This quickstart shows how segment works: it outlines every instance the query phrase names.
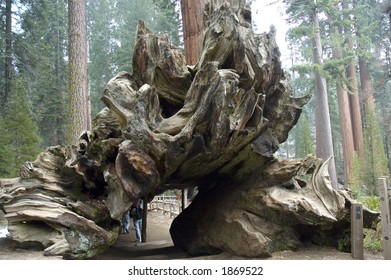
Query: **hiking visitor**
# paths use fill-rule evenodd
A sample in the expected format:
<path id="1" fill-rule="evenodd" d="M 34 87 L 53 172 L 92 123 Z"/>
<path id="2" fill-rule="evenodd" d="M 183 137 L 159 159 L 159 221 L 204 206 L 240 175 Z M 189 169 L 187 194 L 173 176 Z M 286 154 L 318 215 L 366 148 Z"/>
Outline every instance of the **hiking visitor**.
<path id="1" fill-rule="evenodd" d="M 131 208 L 131 213 L 133 220 L 134 227 L 136 232 L 136 241 L 134 242 L 142 242 L 141 233 L 142 224 L 143 208 L 143 201 L 142 199 L 138 199 L 134 201 Z"/>
<path id="2" fill-rule="evenodd" d="M 130 221 L 130 209 L 129 209 L 123 214 L 122 221 L 122 233 L 129 233 Z"/>

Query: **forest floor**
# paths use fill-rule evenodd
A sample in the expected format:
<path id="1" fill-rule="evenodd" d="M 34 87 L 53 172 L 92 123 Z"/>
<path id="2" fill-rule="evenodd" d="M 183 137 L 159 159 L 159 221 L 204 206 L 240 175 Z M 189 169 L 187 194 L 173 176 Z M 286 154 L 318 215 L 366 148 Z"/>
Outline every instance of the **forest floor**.
<path id="1" fill-rule="evenodd" d="M 104 252 L 94 257 L 93 260 L 176 260 L 184 259 L 199 260 L 211 259 L 212 260 L 224 260 L 233 259 L 244 260 L 245 258 L 235 256 L 225 253 L 217 255 L 198 257 L 192 257 L 173 245 L 169 232 L 169 229 L 172 219 L 166 215 L 152 211 L 148 211 L 147 239 L 147 243 L 135 243 L 135 232 L 132 225 L 129 234 L 121 234 L 115 244 L 114 244 Z M 266 259 L 268 260 L 353 260 L 351 254 L 339 251 L 335 248 L 313 245 L 293 251 L 287 251 L 275 252 L 272 257 Z M 23 248 L 15 242 L 7 238 L 0 238 L 0 260 L 61 260 L 61 257 L 53 256 L 46 257 L 41 250 L 29 248 L 30 249 Z M 364 260 L 384 260 L 382 252 L 376 252 L 364 251 Z"/>

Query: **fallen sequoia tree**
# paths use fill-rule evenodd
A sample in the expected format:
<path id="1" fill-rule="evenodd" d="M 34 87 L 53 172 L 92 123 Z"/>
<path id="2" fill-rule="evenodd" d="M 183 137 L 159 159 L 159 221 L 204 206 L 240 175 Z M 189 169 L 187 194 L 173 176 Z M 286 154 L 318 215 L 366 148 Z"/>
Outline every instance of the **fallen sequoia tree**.
<path id="1" fill-rule="evenodd" d="M 156 195 L 168 190 L 198 186 L 198 196 L 173 222 L 170 231 L 174 244 L 194 255 L 215 253 L 223 251 L 246 257 L 269 256 L 273 251 L 297 247 L 308 242 L 333 245 L 345 235 L 350 226 L 350 205 L 352 201 L 346 190 L 337 191 L 330 186 L 326 162 L 310 156 L 303 159 L 280 160 L 274 156 L 280 144 L 284 142 L 310 97 L 294 98 L 285 74 L 281 67 L 279 50 L 276 44 L 274 30 L 256 36 L 251 29 L 251 13 L 247 6 L 232 8 L 223 4 L 208 20 L 200 61 L 194 66 L 187 66 L 180 49 L 169 44 L 167 37 L 154 35 L 140 21 L 137 31 L 137 39 L 133 60 L 133 74 L 121 72 L 109 82 L 103 91 L 102 100 L 106 106 L 93 120 L 93 130 L 81 134 L 79 144 L 49 147 L 32 162 L 25 163 L 21 168 L 19 178 L 0 180 L 0 205 L 7 219 L 12 237 L 17 242 L 42 244 L 45 255 L 61 255 L 65 258 L 79 259 L 88 258 L 100 253 L 116 241 L 120 233 L 120 219 L 135 198 L 146 197 L 150 200 Z M 365 210 L 365 225 L 370 226 L 378 214 Z"/>

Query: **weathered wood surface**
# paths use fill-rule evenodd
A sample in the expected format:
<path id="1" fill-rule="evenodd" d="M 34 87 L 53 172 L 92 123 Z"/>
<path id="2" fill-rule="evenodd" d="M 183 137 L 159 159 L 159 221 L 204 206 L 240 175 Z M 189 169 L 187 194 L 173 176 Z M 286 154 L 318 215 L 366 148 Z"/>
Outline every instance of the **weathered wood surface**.
<path id="1" fill-rule="evenodd" d="M 364 258 L 364 254 L 363 241 L 364 237 L 363 226 L 363 205 L 360 203 L 353 203 L 351 207 L 351 252 L 353 259 L 359 259 L 363 260 Z"/>
<path id="2" fill-rule="evenodd" d="M 391 210 L 390 208 L 391 200 L 389 188 L 389 177 L 382 177 L 378 179 L 378 187 L 381 205 L 381 216 L 382 234 L 384 254 L 384 259 L 391 260 Z"/>
<path id="3" fill-rule="evenodd" d="M 336 191 L 332 188 L 327 171 L 327 163 L 311 157 L 300 160 L 276 160 L 271 163 L 267 176 L 260 174 L 256 177 L 239 184 L 231 181 L 211 182 L 200 188 L 200 192 L 192 203 L 173 221 L 170 231 L 175 245 L 194 255 L 219 253 L 223 251 L 246 257 L 266 257 L 271 256 L 273 252 L 283 250 L 293 250 L 310 243 L 319 244 L 336 247 L 337 242 L 345 238 L 346 233 L 350 228 L 350 206 L 353 202 L 347 192 Z M 286 164 L 292 177 L 288 180 L 284 177 L 270 177 L 270 170 L 278 170 Z M 365 213 L 363 222 L 365 227 L 371 227 L 378 214 L 364 209 Z"/>
<path id="4" fill-rule="evenodd" d="M 275 30 L 257 35 L 251 30 L 251 13 L 247 6 L 241 4 L 235 7 L 222 6 L 209 16 L 200 60 L 195 66 L 188 67 L 179 49 L 169 44 L 167 37 L 153 35 L 140 21 L 137 32 L 137 39 L 133 60 L 133 74 L 121 72 L 107 84 L 101 98 L 106 106 L 94 119 L 92 130 L 81 134 L 79 144 L 63 147 L 50 147 L 32 162 L 28 162 L 21 167 L 20 178 L 0 180 L 0 205 L 9 223 L 9 229 L 14 239 L 20 242 L 36 242 L 42 244 L 45 255 L 62 255 L 66 258 L 87 258 L 100 253 L 114 242 L 120 233 L 120 219 L 135 198 L 148 197 L 149 200 L 168 189 L 198 186 L 199 192 L 194 202 L 176 218 L 171 230 L 174 243 L 191 253 L 207 253 L 224 250 L 245 256 L 261 256 L 282 248 L 277 244 L 299 244 L 304 237 L 322 236 L 323 240 L 334 240 L 344 228 L 349 227 L 350 199 L 347 193 L 332 190 L 324 163 L 312 157 L 294 160 L 280 160 L 273 157 L 279 145 L 287 139 L 289 132 L 296 123 L 309 96 L 298 98 L 292 97 L 289 83 L 281 66 L 279 50 L 275 41 Z M 375 212 L 368 216 L 367 226 L 377 217 Z M 230 236 L 237 238 L 231 243 Z"/>

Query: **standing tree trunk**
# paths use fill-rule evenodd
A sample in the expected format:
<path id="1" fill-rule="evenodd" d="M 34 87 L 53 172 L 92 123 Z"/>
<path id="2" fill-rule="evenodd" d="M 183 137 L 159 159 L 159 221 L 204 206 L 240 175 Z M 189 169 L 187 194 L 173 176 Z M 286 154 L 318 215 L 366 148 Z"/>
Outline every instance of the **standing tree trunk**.
<path id="1" fill-rule="evenodd" d="M 365 114 L 370 108 L 370 110 L 374 110 L 375 106 L 373 94 L 373 90 L 372 85 L 371 78 L 368 67 L 366 58 L 360 55 L 359 60 L 359 68 L 360 78 L 363 96 L 364 110 Z"/>
<path id="2" fill-rule="evenodd" d="M 351 110 L 351 116 L 353 132 L 354 147 L 360 159 L 362 159 L 364 154 L 363 141 L 362 118 L 360 106 L 357 77 L 356 73 L 356 69 L 354 61 L 352 61 L 348 64 L 347 71 L 347 77 L 351 82 L 351 88 L 352 94 L 349 95 L 349 99 Z M 348 42 L 348 46 L 349 50 L 353 49 L 351 40 L 349 38 Z"/>
<path id="3" fill-rule="evenodd" d="M 67 142 L 70 144 L 75 143 L 78 139 L 82 131 L 90 129 L 88 112 L 89 111 L 87 76 L 87 48 L 86 25 L 86 8 L 84 0 L 68 0 L 68 25 L 69 47 L 69 71 L 68 75 L 69 79 L 69 87 L 68 92 L 69 96 L 68 121 Z"/>
<path id="4" fill-rule="evenodd" d="M 187 64 L 192 65 L 197 64 L 201 51 L 202 47 L 203 35 L 203 20 L 204 0 L 182 0 L 181 3 L 182 16 L 183 30 L 184 41 L 185 47 L 185 57 Z"/>
<path id="5" fill-rule="evenodd" d="M 349 103 L 349 98 L 348 94 L 341 84 L 341 82 L 337 82 L 336 87 L 337 87 L 338 103 L 341 136 L 342 140 L 344 170 L 345 184 L 349 184 L 351 177 L 352 165 L 352 161 L 354 153 L 354 146 L 352 129 L 350 108 Z"/>
<path id="6" fill-rule="evenodd" d="M 364 56 L 359 57 L 360 76 L 363 95 L 365 115 L 364 116 L 365 130 L 364 134 L 365 140 L 365 166 L 367 182 L 368 185 L 375 185 L 376 179 L 382 176 L 388 176 L 389 172 L 387 166 L 387 161 L 381 136 L 379 124 L 377 120 L 376 113 L 371 76 L 369 72 L 367 60 Z M 376 189 L 370 190 L 371 194 L 376 194 Z"/>
<path id="7" fill-rule="evenodd" d="M 341 137 L 343 152 L 344 180 L 345 184 L 349 183 L 351 178 L 352 164 L 353 157 L 354 153 L 354 146 L 352 128 L 350 108 L 349 99 L 348 94 L 343 85 L 341 79 L 337 77 L 336 82 L 336 86 L 338 103 L 340 126 Z M 341 63 L 343 58 L 342 49 L 338 40 L 332 46 L 333 59 L 337 61 L 337 63 Z M 331 16 L 328 16 L 330 26 L 331 34 L 336 36 L 338 38 L 342 37 L 339 26 L 335 24 L 335 23 Z M 342 65 L 337 68 L 340 75 L 344 75 L 344 69 Z"/>
<path id="8" fill-rule="evenodd" d="M 355 60 L 352 59 L 348 64 L 346 71 L 347 78 L 351 83 L 351 93 L 349 96 L 351 119 L 353 135 L 354 149 L 357 153 L 360 159 L 362 160 L 364 156 L 363 132 L 362 127 L 362 117 L 361 113 L 358 86 L 356 70 L 356 65 Z M 353 36 L 351 28 L 346 29 L 348 36 L 346 40 L 348 52 L 350 53 L 354 53 L 353 47 L 353 43 L 351 37 Z M 349 9 L 348 5 L 348 1 L 343 1 L 344 9 L 347 10 Z"/>
<path id="9" fill-rule="evenodd" d="M 333 148 L 333 143 L 331 129 L 330 116 L 328 104 L 328 100 L 326 80 L 319 72 L 315 72 L 316 82 L 315 104 L 316 140 L 316 156 L 325 160 L 331 157 L 329 164 L 329 169 L 330 177 L 333 188 L 338 188 Z M 314 64 L 322 66 L 323 62 L 322 57 L 322 50 L 320 37 L 318 16 L 315 10 L 312 15 L 313 25 L 314 23 L 313 52 Z"/>
<path id="10" fill-rule="evenodd" d="M 1 101 L 0 105 L 0 112 L 4 111 L 5 106 L 7 105 L 8 99 L 10 95 L 11 90 L 12 72 L 12 8 L 11 10 L 12 4 L 12 0 L 6 0 L 6 32 L 5 37 L 6 35 L 5 50 L 5 77 L 4 94 Z"/>

